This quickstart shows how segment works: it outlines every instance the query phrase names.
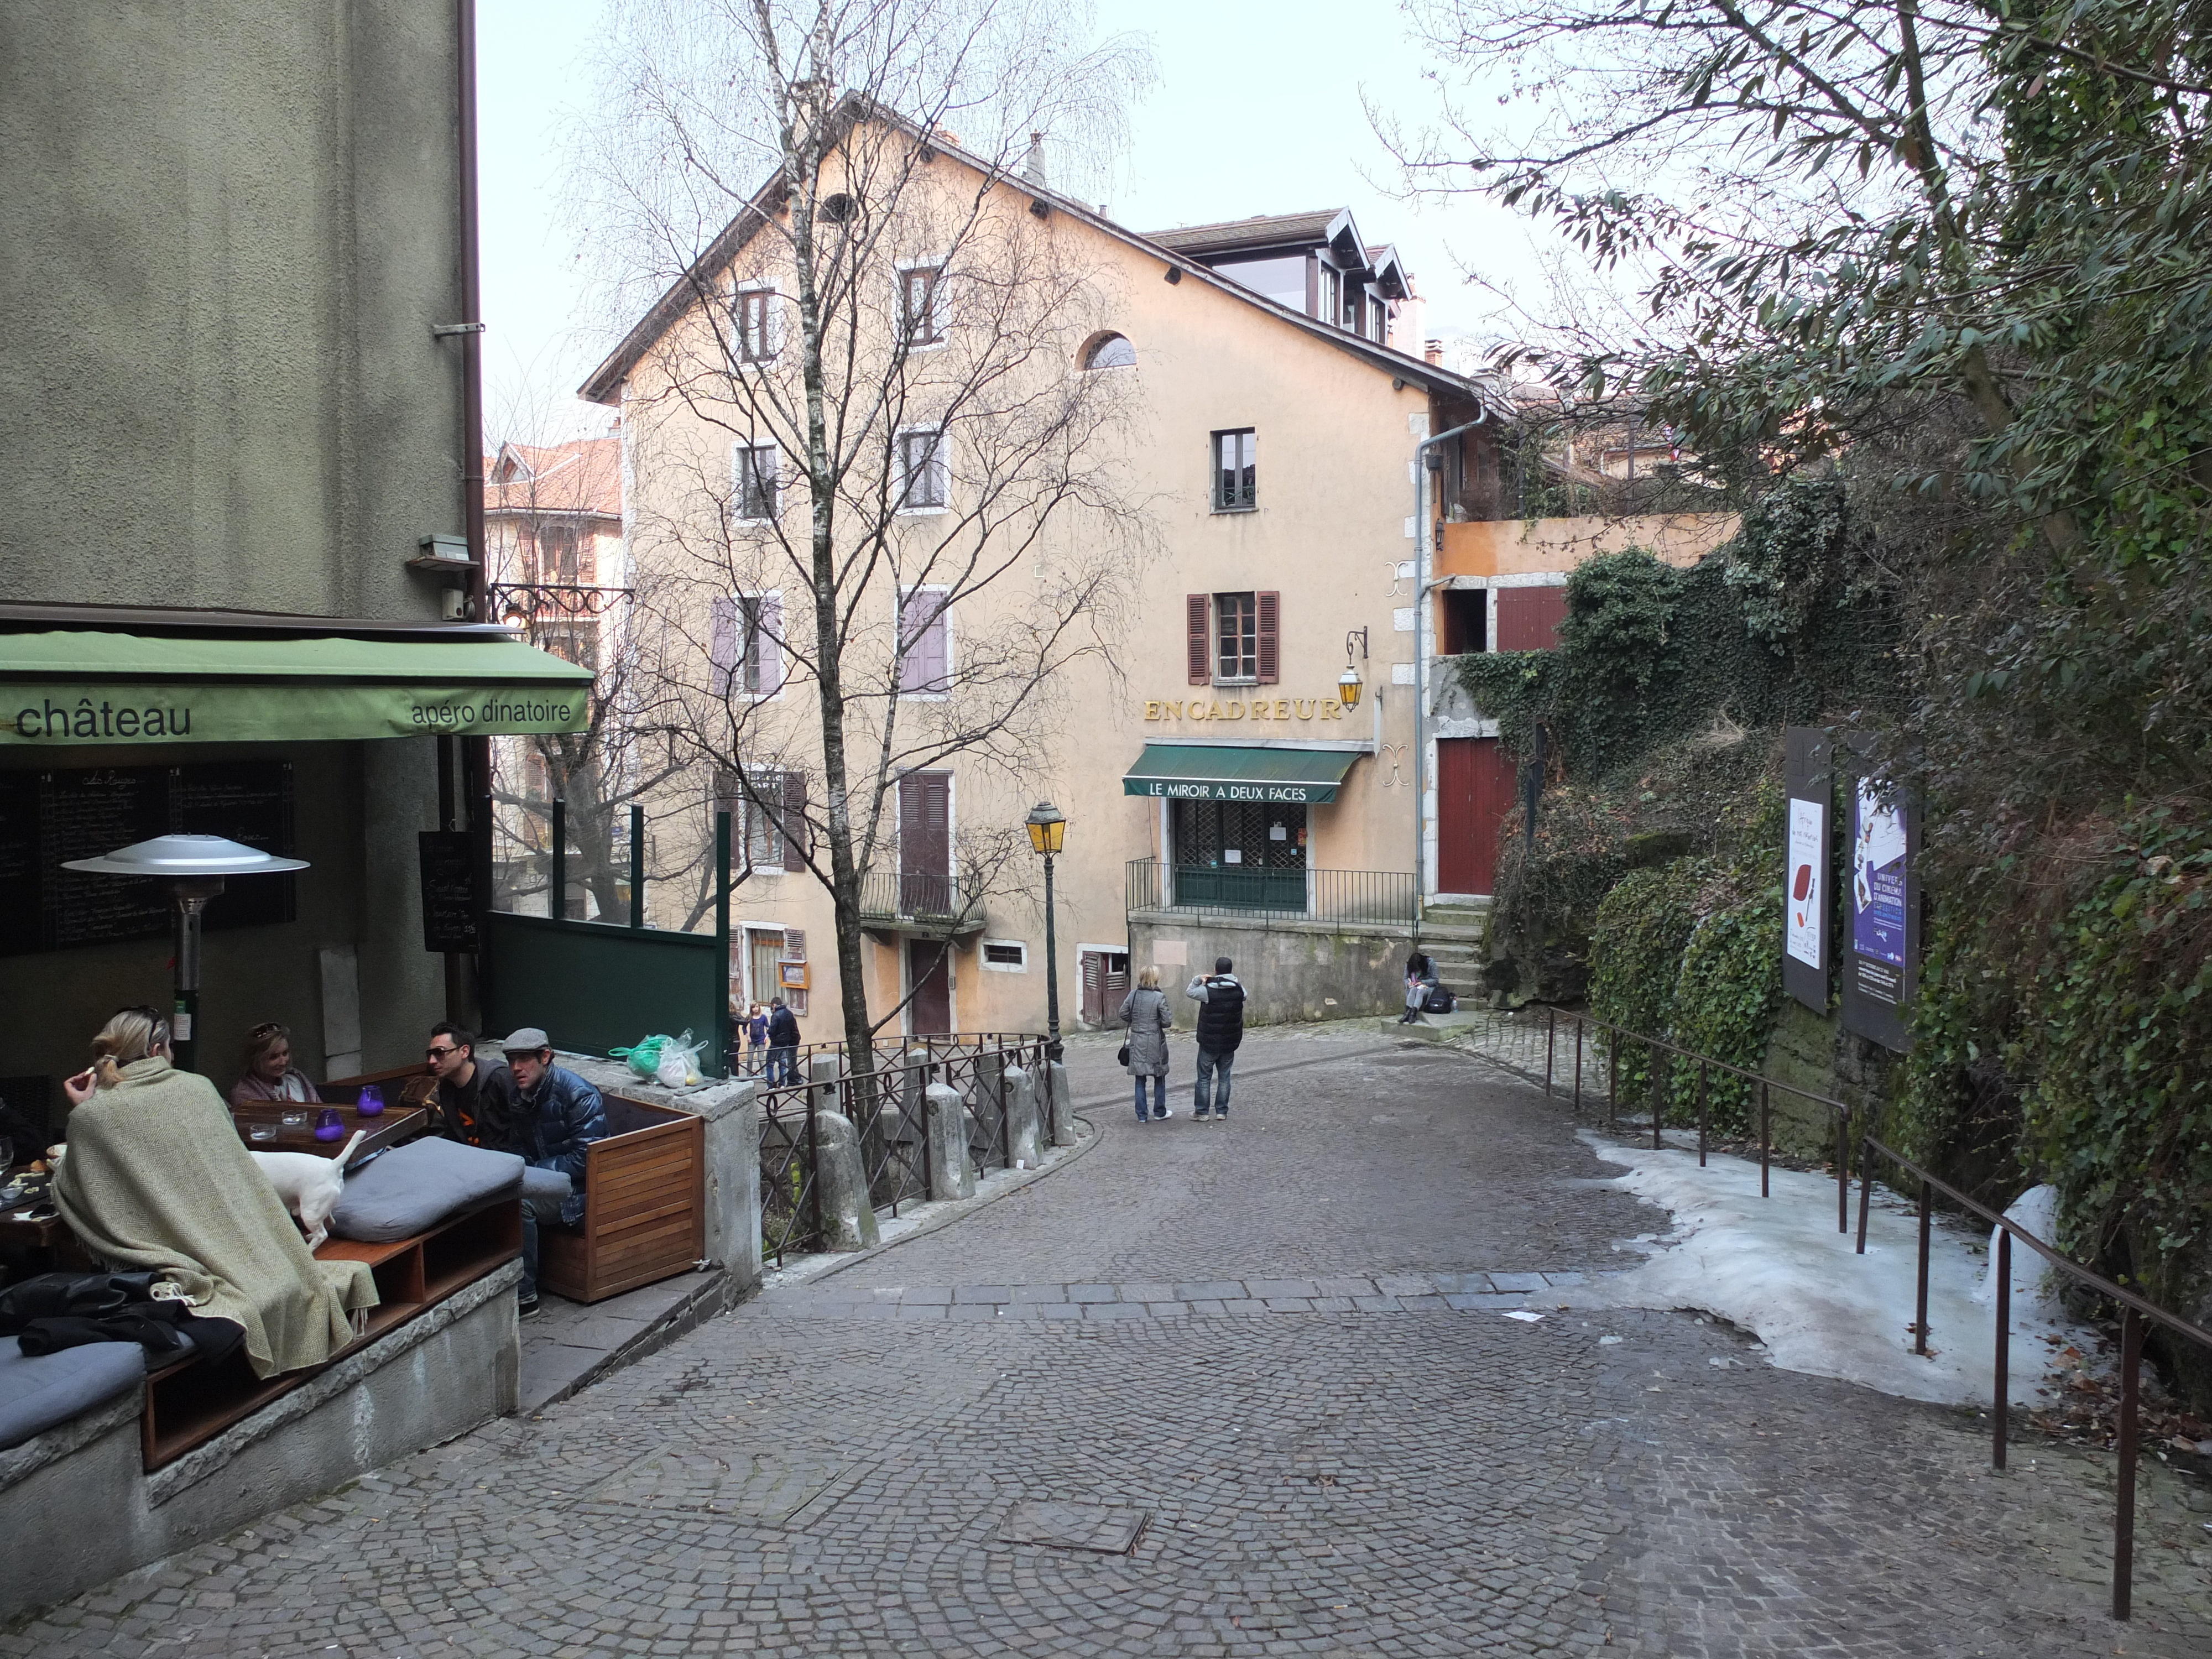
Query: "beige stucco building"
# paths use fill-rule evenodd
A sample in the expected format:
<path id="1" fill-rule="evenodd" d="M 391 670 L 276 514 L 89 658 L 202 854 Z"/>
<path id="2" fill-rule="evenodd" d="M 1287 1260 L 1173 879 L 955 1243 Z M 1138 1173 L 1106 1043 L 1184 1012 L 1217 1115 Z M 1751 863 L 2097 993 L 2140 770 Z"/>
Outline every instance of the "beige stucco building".
<path id="1" fill-rule="evenodd" d="M 943 137 L 876 131 L 872 142 L 921 152 L 879 230 L 866 203 L 823 186 L 823 236 L 876 234 L 854 268 L 855 380 L 896 393 L 842 492 L 841 569 L 868 571 L 839 590 L 835 670 L 882 779 L 881 814 L 860 912 L 869 1006 L 894 1031 L 1040 1028 L 1045 1016 L 1044 916 L 1023 818 L 1048 798 L 1068 819 L 1055 909 L 1063 1025 L 1109 1019 L 1137 969 L 1157 964 L 1170 983 L 1231 955 L 1264 1018 L 1396 1008 L 1407 942 L 1441 902 L 1486 895 L 1490 860 L 1510 787 L 1492 724 L 1463 719 L 1442 733 L 1420 709 L 1449 625 L 1454 650 L 1502 643 L 1489 589 L 1528 581 L 1526 570 L 1442 572 L 1431 553 L 1437 526 L 1495 517 L 1507 405 L 1418 350 L 1419 303 L 1393 250 L 1365 240 L 1345 209 L 1139 235 L 1029 177 L 996 173 Z M 594 373 L 583 394 L 622 410 L 632 567 L 702 733 L 726 732 L 688 787 L 721 793 L 739 817 L 732 990 L 740 1004 L 786 994 L 822 1037 L 837 1034 L 832 904 L 816 874 L 824 805 L 806 492 L 796 489 L 789 204 L 767 189 Z M 1045 403 L 1084 447 L 1054 477 L 1081 498 L 1050 515 L 1008 511 L 995 544 L 975 527 L 1019 469 L 998 465 Z M 1020 345 L 1000 418 L 963 413 L 994 333 Z M 962 586 L 980 545 L 1017 550 L 994 581 Z M 1080 638 L 1078 649 L 1029 651 L 1047 623 Z M 981 274 L 1020 270 L 1032 310 Z M 1021 666 L 1044 672 L 1025 699 L 1006 682 Z M 974 202 L 955 214 L 957 252 L 945 252 L 945 204 Z M 1488 612 L 1446 606 L 1461 588 L 1483 592 Z M 1589 550 L 1570 535 L 1547 580 Z M 871 782 L 847 793 L 861 818 L 878 805 Z"/>

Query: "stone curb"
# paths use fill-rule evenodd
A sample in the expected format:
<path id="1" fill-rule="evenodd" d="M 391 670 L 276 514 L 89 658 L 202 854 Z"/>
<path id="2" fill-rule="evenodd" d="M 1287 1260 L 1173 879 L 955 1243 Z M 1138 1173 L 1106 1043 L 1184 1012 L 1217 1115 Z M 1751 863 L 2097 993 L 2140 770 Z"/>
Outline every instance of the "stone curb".
<path id="1" fill-rule="evenodd" d="M 524 1413 L 533 1418 L 629 1364 L 648 1357 L 718 1315 L 757 1295 L 758 1286 L 740 1291 L 728 1273 L 717 1271 L 684 1300 L 666 1310 L 658 1321 L 618 1347 L 608 1351 L 597 1362 L 544 1399 L 527 1407 Z"/>

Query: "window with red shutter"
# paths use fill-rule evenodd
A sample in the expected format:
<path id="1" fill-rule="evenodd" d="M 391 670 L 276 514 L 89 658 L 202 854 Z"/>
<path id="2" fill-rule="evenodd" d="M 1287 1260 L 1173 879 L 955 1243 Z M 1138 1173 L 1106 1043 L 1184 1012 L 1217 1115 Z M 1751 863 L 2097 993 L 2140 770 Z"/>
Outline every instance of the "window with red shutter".
<path id="1" fill-rule="evenodd" d="M 1559 585 L 1503 588 L 1497 591 L 1496 650 L 1517 651 L 1552 649 L 1557 643 L 1557 629 L 1566 615 L 1565 588 Z"/>
<path id="2" fill-rule="evenodd" d="M 1187 648 L 1188 684 L 1202 685 L 1208 684 L 1211 679 L 1208 597 L 1205 592 L 1187 595 Z"/>
<path id="3" fill-rule="evenodd" d="M 1279 683 L 1279 597 L 1277 592 L 1261 592 L 1257 594 L 1256 682 L 1264 685 Z"/>

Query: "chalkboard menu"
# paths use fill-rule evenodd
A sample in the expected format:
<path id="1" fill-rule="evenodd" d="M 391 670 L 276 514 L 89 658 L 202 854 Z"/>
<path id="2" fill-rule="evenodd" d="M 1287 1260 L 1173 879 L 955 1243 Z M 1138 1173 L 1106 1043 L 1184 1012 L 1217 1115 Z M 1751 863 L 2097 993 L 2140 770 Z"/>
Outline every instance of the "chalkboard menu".
<path id="1" fill-rule="evenodd" d="M 419 831 L 420 868 L 425 951 L 434 952 L 473 952 L 477 949 L 476 860 L 475 837 L 466 830 Z"/>
<path id="2" fill-rule="evenodd" d="M 289 762 L 255 762 L 178 767 L 0 772 L 0 956 L 162 936 L 169 931 L 173 911 L 164 884 L 154 878 L 94 874 L 61 869 L 64 861 L 94 857 L 166 833 L 215 834 L 282 856 L 293 853 L 293 776 Z M 296 878 L 285 872 L 233 878 L 205 911 L 204 926 L 210 930 L 283 923 L 296 916 Z"/>

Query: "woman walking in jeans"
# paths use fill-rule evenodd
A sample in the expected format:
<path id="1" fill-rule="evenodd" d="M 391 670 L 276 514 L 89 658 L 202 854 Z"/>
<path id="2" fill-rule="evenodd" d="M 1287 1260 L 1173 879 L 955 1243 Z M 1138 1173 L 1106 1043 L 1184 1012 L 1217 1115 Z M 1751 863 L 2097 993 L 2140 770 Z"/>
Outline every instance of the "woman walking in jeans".
<path id="1" fill-rule="evenodd" d="M 1154 965 L 1140 969 L 1137 988 L 1129 994 L 1120 1008 L 1118 1018 L 1127 1028 L 1129 1069 L 1134 1084 L 1136 1116 L 1139 1122 L 1147 1121 L 1146 1084 L 1148 1077 L 1153 1083 L 1153 1116 L 1161 1120 L 1172 1116 L 1166 1094 L 1169 1062 L 1167 1032 L 1172 1024 L 1168 1001 L 1159 987 L 1159 969 Z"/>

